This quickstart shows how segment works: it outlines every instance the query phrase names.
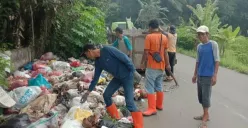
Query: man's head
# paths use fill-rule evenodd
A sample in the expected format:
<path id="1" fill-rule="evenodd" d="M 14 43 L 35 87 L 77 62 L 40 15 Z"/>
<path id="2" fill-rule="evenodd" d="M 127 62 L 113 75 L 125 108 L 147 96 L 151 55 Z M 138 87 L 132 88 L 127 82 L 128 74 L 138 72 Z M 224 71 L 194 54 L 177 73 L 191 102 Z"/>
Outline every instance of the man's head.
<path id="1" fill-rule="evenodd" d="M 149 27 L 149 31 L 153 31 L 157 29 L 159 29 L 159 21 L 155 19 L 153 20 L 151 20 L 148 25 Z"/>
<path id="2" fill-rule="evenodd" d="M 174 25 L 170 25 L 169 28 L 169 32 L 172 34 L 176 34 L 176 27 Z"/>
<path id="3" fill-rule="evenodd" d="M 87 44 L 86 44 L 83 46 L 81 56 L 87 57 L 89 59 L 93 59 L 93 60 L 98 57 L 100 56 L 97 54 L 97 49 L 94 44 L 89 43 Z"/>
<path id="4" fill-rule="evenodd" d="M 123 34 L 123 30 L 121 28 L 117 27 L 115 30 L 116 36 L 121 38 L 122 34 Z"/>
<path id="5" fill-rule="evenodd" d="M 207 26 L 203 25 L 204 26 L 199 26 L 201 27 L 197 28 L 197 32 L 199 40 L 203 43 L 207 43 L 209 40 L 209 28 Z"/>

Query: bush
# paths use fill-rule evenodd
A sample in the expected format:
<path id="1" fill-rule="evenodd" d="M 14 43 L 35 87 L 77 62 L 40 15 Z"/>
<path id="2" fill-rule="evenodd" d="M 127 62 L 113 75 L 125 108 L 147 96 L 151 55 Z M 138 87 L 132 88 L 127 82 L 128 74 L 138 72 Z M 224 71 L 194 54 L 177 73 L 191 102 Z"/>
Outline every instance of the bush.
<path id="1" fill-rule="evenodd" d="M 10 64 L 10 60 L 6 59 L 5 54 L 2 54 L 4 50 L 5 49 L 0 48 L 0 86 L 7 86 L 8 85 L 6 77 L 7 75 L 5 71 L 5 68 L 9 68 L 10 69 L 11 68 Z"/>
<path id="2" fill-rule="evenodd" d="M 177 34 L 178 32 L 178 39 L 177 46 L 180 48 L 182 48 L 186 50 L 191 50 L 195 49 L 196 44 L 195 43 L 195 32 L 193 32 L 189 26 L 181 26 L 183 25 L 179 26 L 177 32 L 178 30 Z"/>
<path id="3" fill-rule="evenodd" d="M 85 6 L 82 2 L 78 1 L 74 3 L 62 6 L 58 11 L 55 22 L 53 23 L 55 27 L 55 31 L 53 37 L 51 41 L 52 43 L 52 47 L 49 47 L 50 51 L 54 52 L 58 55 L 64 58 L 67 58 L 72 56 L 75 57 L 79 57 L 81 51 L 81 47 L 86 43 L 90 42 L 99 43 L 106 42 L 105 21 L 104 13 L 97 8 L 95 7 Z"/>
<path id="4" fill-rule="evenodd" d="M 232 43 L 230 47 L 232 50 L 238 61 L 245 65 L 248 63 L 248 38 L 246 37 L 240 36 L 238 37 L 237 37 L 233 43 Z"/>

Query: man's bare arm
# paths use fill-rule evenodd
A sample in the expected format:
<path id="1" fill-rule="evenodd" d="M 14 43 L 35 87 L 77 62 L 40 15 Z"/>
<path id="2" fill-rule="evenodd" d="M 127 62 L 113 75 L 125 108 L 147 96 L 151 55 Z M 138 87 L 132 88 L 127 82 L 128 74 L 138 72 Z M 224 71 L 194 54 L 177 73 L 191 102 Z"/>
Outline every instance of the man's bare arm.
<path id="1" fill-rule="evenodd" d="M 218 71 L 219 67 L 219 61 L 216 61 L 215 63 L 215 67 L 214 76 L 217 76 Z"/>
<path id="2" fill-rule="evenodd" d="M 168 53 L 166 48 L 164 51 L 164 59 L 166 63 L 167 67 L 169 64 L 170 66 L 169 59 Z"/>
<path id="3" fill-rule="evenodd" d="M 196 62 L 195 67 L 194 76 L 197 76 L 197 71 L 199 62 Z"/>
<path id="4" fill-rule="evenodd" d="M 144 50 L 143 56 L 142 57 L 141 64 L 145 64 L 146 60 L 147 62 L 148 54 L 148 50 Z"/>

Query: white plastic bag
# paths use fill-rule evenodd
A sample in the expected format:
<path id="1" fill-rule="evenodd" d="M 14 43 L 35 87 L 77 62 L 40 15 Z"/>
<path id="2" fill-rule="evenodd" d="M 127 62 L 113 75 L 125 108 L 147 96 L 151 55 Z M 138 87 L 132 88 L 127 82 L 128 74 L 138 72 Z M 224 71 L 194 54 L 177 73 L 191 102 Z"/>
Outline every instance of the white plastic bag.
<path id="1" fill-rule="evenodd" d="M 72 101 L 70 105 L 70 107 L 74 107 L 77 106 L 81 108 L 82 109 L 86 110 L 90 110 L 90 106 L 89 108 L 90 105 L 87 101 L 83 103 L 80 102 L 81 98 L 82 97 L 74 97 L 72 100 Z"/>
<path id="2" fill-rule="evenodd" d="M 71 99 L 75 97 L 78 97 L 79 96 L 78 89 L 70 89 L 67 91 L 69 94 Z"/>
<path id="3" fill-rule="evenodd" d="M 35 86 L 32 86 L 28 87 L 20 87 L 15 89 L 8 93 L 15 101 L 16 103 L 14 107 L 14 108 L 19 109 L 23 108 L 28 105 L 31 101 L 35 100 L 41 93 L 42 92 L 40 88 L 40 87 Z"/>
<path id="4" fill-rule="evenodd" d="M 123 96 L 118 95 L 114 97 L 112 97 L 113 102 L 118 106 L 125 106 L 126 105 L 125 101 L 125 97 Z"/>
<path id="5" fill-rule="evenodd" d="M 17 70 L 17 71 L 14 72 L 14 77 L 29 78 L 27 79 L 31 78 L 31 76 L 25 73 L 28 73 L 26 72 L 22 72 Z"/>
<path id="6" fill-rule="evenodd" d="M 59 128 L 58 118 L 58 114 L 57 112 L 55 113 L 51 113 L 51 116 L 47 118 L 44 118 L 46 117 L 41 118 L 35 122 L 33 123 L 29 126 L 27 127 L 30 128 Z"/>
<path id="7" fill-rule="evenodd" d="M 52 69 L 55 70 L 62 71 L 66 71 L 70 70 L 70 64 L 66 62 L 60 61 L 56 61 L 52 62 L 51 66 L 52 64 Z"/>
<path id="8" fill-rule="evenodd" d="M 15 105 L 17 103 L 5 92 L 7 91 L 3 90 L 3 89 L 0 85 L 0 107 L 3 108 L 9 108 Z"/>
<path id="9" fill-rule="evenodd" d="M 82 123 L 78 122 L 80 121 L 74 120 L 66 120 L 65 123 L 60 127 L 63 128 L 83 128 Z"/>
<path id="10" fill-rule="evenodd" d="M 63 119 L 67 113 L 68 110 L 67 109 L 64 105 L 60 104 L 58 104 L 58 105 L 52 108 L 50 112 L 57 113 L 58 113 L 58 120 L 59 124 L 61 124 L 63 120 Z"/>
<path id="11" fill-rule="evenodd" d="M 92 115 L 93 115 L 92 111 L 82 109 L 80 108 L 81 107 L 75 106 L 71 108 L 65 117 L 63 122 L 65 122 L 67 120 L 76 120 L 82 122 L 83 120 L 83 119 L 87 118 Z"/>

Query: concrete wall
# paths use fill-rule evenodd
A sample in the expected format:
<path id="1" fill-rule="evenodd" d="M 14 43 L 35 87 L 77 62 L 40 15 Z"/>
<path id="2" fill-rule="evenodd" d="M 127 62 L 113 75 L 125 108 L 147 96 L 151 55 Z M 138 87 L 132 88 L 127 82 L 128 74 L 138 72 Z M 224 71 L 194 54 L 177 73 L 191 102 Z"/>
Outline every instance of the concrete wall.
<path id="1" fill-rule="evenodd" d="M 10 51 L 11 53 L 11 59 L 12 65 L 14 69 L 12 70 L 17 70 L 19 68 L 23 66 L 27 63 L 34 59 L 34 51 L 33 53 L 30 47 L 26 47 L 26 48 L 15 49 Z"/>

